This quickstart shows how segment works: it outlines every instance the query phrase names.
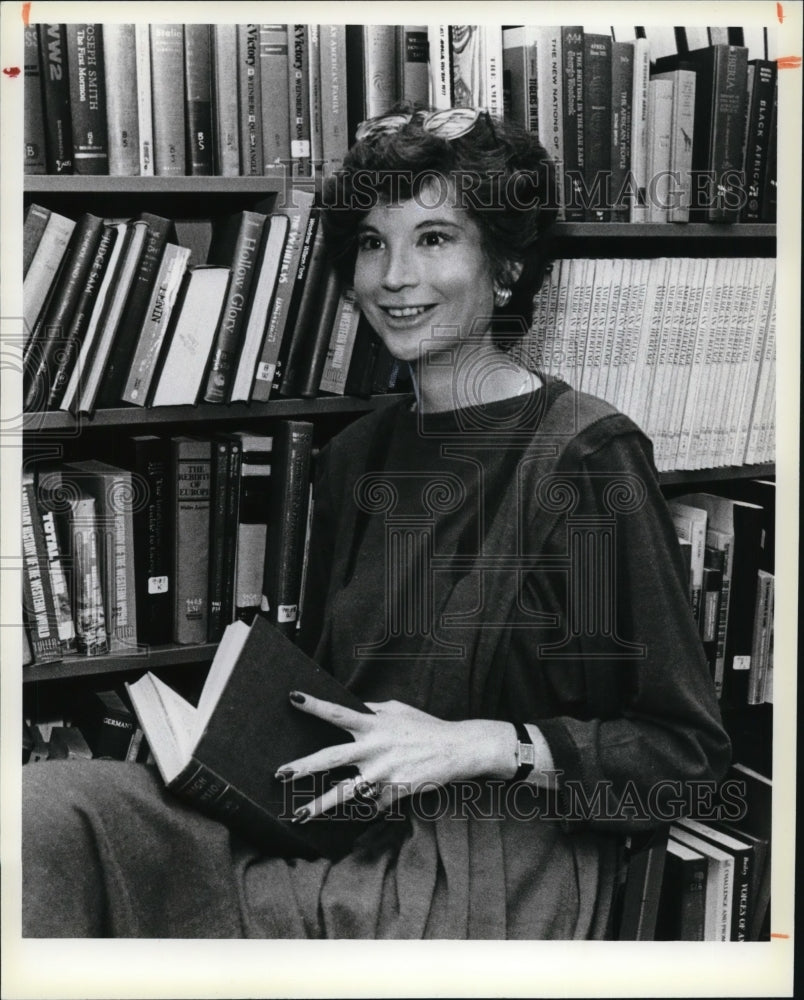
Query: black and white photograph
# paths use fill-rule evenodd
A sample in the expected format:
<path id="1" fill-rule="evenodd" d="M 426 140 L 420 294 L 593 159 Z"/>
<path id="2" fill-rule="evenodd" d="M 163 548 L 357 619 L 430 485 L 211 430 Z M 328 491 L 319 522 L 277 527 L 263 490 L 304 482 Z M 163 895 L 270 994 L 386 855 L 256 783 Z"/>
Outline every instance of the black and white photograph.
<path id="1" fill-rule="evenodd" d="M 0 636 L 1 645 L 3 998 L 475 996 L 793 996 L 799 449 L 802 2 L 638 3 L 1 3 Z M 270 13 L 299 23 L 252 23 Z"/>

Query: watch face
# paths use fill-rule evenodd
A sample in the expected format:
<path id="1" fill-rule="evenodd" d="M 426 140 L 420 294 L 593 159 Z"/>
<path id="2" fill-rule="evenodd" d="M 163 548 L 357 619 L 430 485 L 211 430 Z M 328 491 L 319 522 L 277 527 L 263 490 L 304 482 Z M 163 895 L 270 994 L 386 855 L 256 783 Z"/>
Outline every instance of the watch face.
<path id="1" fill-rule="evenodd" d="M 520 742 L 518 745 L 518 762 L 520 765 L 529 765 L 532 767 L 536 764 L 535 755 L 535 748 L 533 744 Z"/>

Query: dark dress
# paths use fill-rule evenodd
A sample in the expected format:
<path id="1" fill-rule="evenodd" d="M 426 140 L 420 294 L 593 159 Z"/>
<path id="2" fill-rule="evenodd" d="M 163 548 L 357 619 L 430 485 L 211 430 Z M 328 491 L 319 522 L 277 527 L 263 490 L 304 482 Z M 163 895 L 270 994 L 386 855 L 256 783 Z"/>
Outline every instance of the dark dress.
<path id="1" fill-rule="evenodd" d="M 556 380 L 535 393 L 467 410 L 421 416 L 405 400 L 355 422 L 321 453 L 301 642 L 365 701 L 401 700 L 445 719 L 486 718 L 537 723 L 546 737 L 561 781 L 559 794 L 495 780 L 424 789 L 400 803 L 393 818 L 371 827 L 344 860 L 288 862 L 263 856 L 228 836 L 224 829 L 175 804 L 144 768 L 109 765 L 102 794 L 90 774 L 81 778 L 78 805 L 53 806 L 53 777 L 31 808 L 62 827 L 71 808 L 82 815 L 81 834 L 63 834 L 77 857 L 79 835 L 107 874 L 81 896 L 105 900 L 85 934 L 362 938 L 601 938 L 610 932 L 612 894 L 624 834 L 652 830 L 699 782 L 713 785 L 727 767 L 729 748 L 686 594 L 676 536 L 658 488 L 649 443 L 632 422 L 603 402 L 574 392 Z M 137 841 L 152 846 L 169 841 L 171 870 L 160 875 L 160 854 L 134 846 L 126 808 L 137 811 Z M 43 907 L 30 903 L 26 934 L 58 934 Z M 25 881 L 38 878 L 36 851 L 57 851 L 56 836 L 44 833 L 26 861 Z M 160 899 L 185 898 L 158 916 L 153 901 L 158 882 Z M 42 774 L 65 770 L 48 764 L 35 769 Z M 98 802 L 105 794 L 111 815 Z"/>

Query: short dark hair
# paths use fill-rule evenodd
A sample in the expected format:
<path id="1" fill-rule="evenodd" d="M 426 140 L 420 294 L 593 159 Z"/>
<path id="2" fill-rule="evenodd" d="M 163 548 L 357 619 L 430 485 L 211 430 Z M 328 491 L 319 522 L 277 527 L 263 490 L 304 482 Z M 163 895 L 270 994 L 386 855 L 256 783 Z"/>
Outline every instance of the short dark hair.
<path id="1" fill-rule="evenodd" d="M 558 210 L 556 169 L 536 135 L 513 123 L 500 121 L 483 112 L 468 134 L 449 141 L 425 129 L 420 115 L 395 130 L 356 141 L 345 158 L 343 168 L 326 180 L 322 193 L 323 221 L 328 249 L 338 273 L 347 284 L 353 283 L 357 251 L 358 224 L 376 204 L 411 199 L 436 178 L 451 180 L 459 202 L 478 223 L 494 280 L 512 288 L 512 298 L 504 308 L 495 308 L 493 327 L 498 341 L 504 347 L 531 328 L 535 298 L 551 262 L 551 229 Z M 514 280 L 510 265 L 521 265 L 521 274 Z M 388 114 L 411 113 L 413 109 L 401 106 Z"/>

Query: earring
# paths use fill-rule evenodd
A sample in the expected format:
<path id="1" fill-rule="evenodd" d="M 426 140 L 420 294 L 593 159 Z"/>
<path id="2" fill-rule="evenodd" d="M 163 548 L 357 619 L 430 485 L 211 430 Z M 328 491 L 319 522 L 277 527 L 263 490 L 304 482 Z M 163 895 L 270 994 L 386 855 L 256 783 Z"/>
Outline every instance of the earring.
<path id="1" fill-rule="evenodd" d="M 495 281 L 494 288 L 494 302 L 496 307 L 502 309 L 508 304 L 512 296 L 512 290 L 510 287 L 497 285 Z"/>

